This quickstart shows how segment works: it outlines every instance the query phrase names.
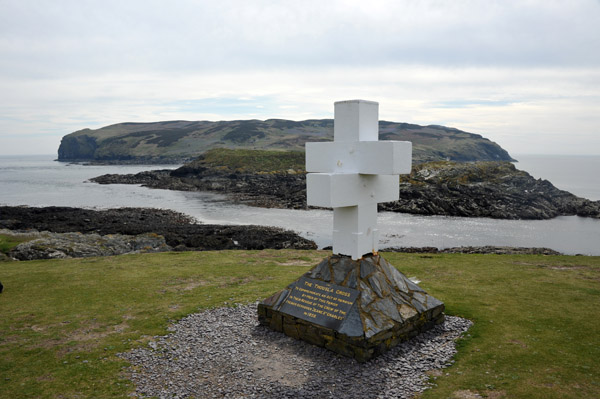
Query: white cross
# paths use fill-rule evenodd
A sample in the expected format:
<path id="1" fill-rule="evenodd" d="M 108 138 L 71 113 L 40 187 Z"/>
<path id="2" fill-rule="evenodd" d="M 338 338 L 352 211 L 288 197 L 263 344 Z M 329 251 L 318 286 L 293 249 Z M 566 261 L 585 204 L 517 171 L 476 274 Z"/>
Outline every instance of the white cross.
<path id="1" fill-rule="evenodd" d="M 378 103 L 364 100 L 351 100 L 335 102 L 334 135 L 334 142 L 306 143 L 307 196 L 308 205 L 323 207 L 330 207 L 334 209 L 333 244 L 333 253 L 351 256 L 355 260 L 368 253 L 378 251 L 377 203 L 397 200 L 399 196 L 399 174 L 410 173 L 412 158 L 412 143 L 401 141 L 378 141 Z"/>

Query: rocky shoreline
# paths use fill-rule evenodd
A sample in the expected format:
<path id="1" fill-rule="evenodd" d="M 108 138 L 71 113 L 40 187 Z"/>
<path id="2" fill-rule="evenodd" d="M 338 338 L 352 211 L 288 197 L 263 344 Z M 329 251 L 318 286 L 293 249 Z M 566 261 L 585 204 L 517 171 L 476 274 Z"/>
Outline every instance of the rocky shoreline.
<path id="1" fill-rule="evenodd" d="M 0 229 L 0 234 L 28 240 L 19 244 L 9 251 L 9 257 L 16 260 L 55 259 L 95 257 L 100 256 L 111 256 L 124 254 L 172 251 L 172 247 L 166 244 L 164 237 L 153 233 L 134 235 L 111 234 L 103 235 L 95 233 L 83 234 L 78 232 L 62 233 L 54 233 L 46 231 L 40 232 L 36 230 L 18 231 Z"/>
<path id="2" fill-rule="evenodd" d="M 316 244 L 290 231 L 272 227 L 252 226 L 229 226 L 196 224 L 189 216 L 170 210 L 139 208 L 123 208 L 98 211 L 87 209 L 63 207 L 49 207 L 41 208 L 0 206 L 0 234 L 16 237 L 27 237 L 27 241 L 12 249 L 8 257 L 0 252 L 0 260 L 14 259 L 21 260 L 88 257 L 150 252 L 239 249 L 246 250 L 277 249 L 317 249 Z M 379 252 L 393 252 L 435 254 L 451 253 L 560 255 L 562 253 L 546 248 L 529 248 L 483 246 L 446 248 L 426 247 L 396 247 L 384 248 Z"/>
<path id="3" fill-rule="evenodd" d="M 22 207 L 0 206 L 0 229 L 34 235 L 36 239 L 45 238 L 45 244 L 39 243 L 37 251 L 41 258 L 62 257 L 61 252 L 67 256 L 75 256 L 90 253 L 89 257 L 137 251 L 145 249 L 149 251 L 168 250 L 182 251 L 193 250 L 214 250 L 237 249 L 250 250 L 273 249 L 317 249 L 316 243 L 301 237 L 292 231 L 273 227 L 253 226 L 233 226 L 199 224 L 186 215 L 170 210 L 143 208 L 127 208 L 96 210 L 66 207 Z M 71 242 L 79 242 L 88 246 L 81 250 L 72 251 L 73 245 L 69 246 L 64 243 L 70 236 Z M 91 246 L 107 246 L 105 254 L 87 249 Z M 61 235 L 39 237 L 40 232 L 60 233 Z M 25 259 L 35 258 L 34 255 L 18 255 Z M 70 247 L 72 253 L 60 249 Z M 81 233 L 69 236 L 63 233 Z M 113 248 L 123 248 L 113 253 Z"/>
<path id="4" fill-rule="evenodd" d="M 513 164 L 506 162 L 478 162 L 472 163 L 434 162 L 414 166 L 411 174 L 400 178 L 400 200 L 379 205 L 379 210 L 425 215 L 436 215 L 470 217 L 486 217 L 502 219 L 548 219 L 563 215 L 576 215 L 585 217 L 600 218 L 600 201 L 591 201 L 556 188 L 549 181 L 534 178 L 526 172 L 516 169 Z M 246 173 L 219 168 L 206 167 L 196 162 L 174 170 L 159 170 L 127 175 L 103 175 L 90 180 L 100 184 L 140 184 L 146 187 L 185 191 L 211 191 L 226 194 L 231 200 L 254 206 L 272 208 L 306 209 L 305 174 L 294 171 L 287 173 Z"/>

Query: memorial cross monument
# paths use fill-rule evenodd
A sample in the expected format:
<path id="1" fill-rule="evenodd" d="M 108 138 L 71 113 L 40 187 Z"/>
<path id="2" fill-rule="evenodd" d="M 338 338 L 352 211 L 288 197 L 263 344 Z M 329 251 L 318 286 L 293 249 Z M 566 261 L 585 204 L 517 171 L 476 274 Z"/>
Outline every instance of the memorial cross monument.
<path id="1" fill-rule="evenodd" d="M 259 303 L 257 310 L 259 323 L 272 329 L 364 362 L 390 349 L 399 343 L 444 321 L 444 304 L 424 291 L 378 254 L 377 203 L 396 200 L 399 196 L 399 173 L 410 173 L 412 146 L 410 142 L 378 141 L 378 103 L 361 100 L 335 102 L 334 142 L 306 143 L 307 195 L 307 204 L 334 208 L 333 253 L 294 282 Z"/>
<path id="2" fill-rule="evenodd" d="M 335 102 L 334 123 L 334 142 L 324 142 L 306 143 L 307 197 L 307 205 L 323 207 L 330 207 L 334 209 L 333 243 L 333 254 L 350 255 L 353 261 L 368 253 L 377 253 L 379 236 L 377 226 L 377 203 L 397 200 L 399 196 L 399 174 L 411 173 L 412 142 L 396 141 L 378 141 L 378 103 L 364 100 L 351 100 Z"/>

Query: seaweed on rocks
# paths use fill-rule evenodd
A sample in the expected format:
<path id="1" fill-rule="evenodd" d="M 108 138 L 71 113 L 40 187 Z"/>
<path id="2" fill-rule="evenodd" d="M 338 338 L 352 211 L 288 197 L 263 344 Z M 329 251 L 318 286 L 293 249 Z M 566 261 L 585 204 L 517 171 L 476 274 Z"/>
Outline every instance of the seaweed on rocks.
<path id="1" fill-rule="evenodd" d="M 22 207 L 0 206 L 0 227 L 12 230 L 24 230 L 31 229 L 58 233 L 77 232 L 83 233 L 137 235 L 148 233 L 155 233 L 164 237 L 167 245 L 176 250 L 209 250 L 240 249 L 251 250 L 292 248 L 297 249 L 317 249 L 316 244 L 312 241 L 303 238 L 291 231 L 273 227 L 197 224 L 190 216 L 170 210 L 146 208 L 125 208 L 97 210 L 67 207 Z"/>
<path id="2" fill-rule="evenodd" d="M 501 219 L 549 219 L 563 215 L 576 215 L 584 217 L 600 218 L 600 201 L 590 201 L 559 189 L 546 180 L 536 179 L 524 171 L 517 170 L 510 162 L 480 162 L 468 163 L 446 162 L 432 162 L 413 166 L 412 174 L 400 177 L 400 200 L 379 204 L 379 210 L 424 215 L 436 215 L 470 217 L 485 217 Z M 178 169 L 143 172 L 133 175 L 103 175 L 90 180 L 102 184 L 141 184 L 147 187 L 185 191 L 210 191 L 226 194 L 232 201 L 268 208 L 307 209 L 305 174 L 294 171 L 287 173 L 253 173 L 232 171 L 222 167 L 214 167 L 195 161 Z"/>

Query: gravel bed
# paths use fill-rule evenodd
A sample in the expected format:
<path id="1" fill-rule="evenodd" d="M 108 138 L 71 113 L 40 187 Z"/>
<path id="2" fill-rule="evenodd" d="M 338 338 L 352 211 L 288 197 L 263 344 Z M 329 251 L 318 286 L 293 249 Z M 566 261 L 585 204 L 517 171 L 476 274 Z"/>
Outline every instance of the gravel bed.
<path id="1" fill-rule="evenodd" d="M 444 323 L 421 335 L 366 363 L 361 364 L 332 352 L 291 338 L 258 325 L 255 304 L 233 308 L 218 308 L 187 316 L 168 329 L 172 332 L 165 336 L 159 336 L 147 346 L 119 355 L 132 363 L 128 376 L 136 385 L 135 396 L 166 398 L 409 398 L 430 386 L 427 372 L 449 366 L 455 353 L 455 340 L 468 330 L 472 321 L 448 315 Z"/>

